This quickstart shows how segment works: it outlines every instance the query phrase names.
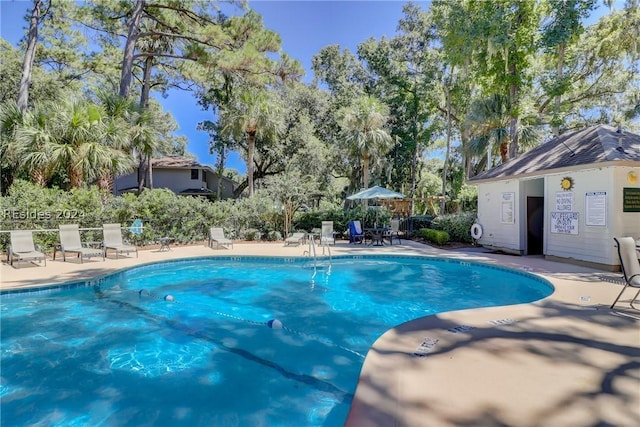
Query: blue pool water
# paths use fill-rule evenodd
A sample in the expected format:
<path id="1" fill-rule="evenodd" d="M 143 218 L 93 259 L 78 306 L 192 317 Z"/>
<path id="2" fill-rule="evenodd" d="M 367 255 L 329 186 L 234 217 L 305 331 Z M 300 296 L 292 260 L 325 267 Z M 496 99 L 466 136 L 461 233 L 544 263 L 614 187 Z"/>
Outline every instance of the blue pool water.
<path id="1" fill-rule="evenodd" d="M 415 318 L 452 310 L 530 302 L 547 296 L 554 290 L 548 282 L 525 273 L 472 263 L 418 257 L 362 256 L 358 257 L 334 257 L 331 265 L 323 264 L 316 270 L 308 260 L 285 258 L 209 258 L 161 263 L 134 268 L 100 280 L 99 285 L 48 289 L 37 293 L 3 294 L 1 300 L 1 364 L 0 390 L 2 426 L 339 426 L 344 424 L 366 351 L 389 328 Z M 275 318 L 282 322 L 284 329 L 272 329 L 267 324 Z M 173 295 L 175 302 L 165 301 L 165 295 Z"/>

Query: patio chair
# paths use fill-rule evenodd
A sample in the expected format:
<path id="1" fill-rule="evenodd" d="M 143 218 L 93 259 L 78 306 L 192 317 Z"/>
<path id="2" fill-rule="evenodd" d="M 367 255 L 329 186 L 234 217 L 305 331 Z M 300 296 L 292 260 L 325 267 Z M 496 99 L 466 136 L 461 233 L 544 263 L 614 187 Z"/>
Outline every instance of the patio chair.
<path id="1" fill-rule="evenodd" d="M 284 242 L 285 246 L 294 245 L 298 246 L 303 243 L 304 240 L 306 236 L 306 232 L 295 232 L 290 235 L 290 236 L 286 238 Z"/>
<path id="2" fill-rule="evenodd" d="M 16 230 L 10 232 L 10 244 L 8 248 L 8 258 L 9 262 L 13 267 L 13 262 L 17 261 L 18 268 L 21 260 L 38 260 L 39 262 L 44 261 L 44 265 L 46 266 L 46 255 L 44 254 L 39 246 L 34 244 L 32 232 L 27 230 Z"/>
<path id="3" fill-rule="evenodd" d="M 640 263 L 636 250 L 636 243 L 632 237 L 623 237 L 615 238 L 614 236 L 614 240 L 617 244 L 617 248 L 622 271 L 625 282 L 625 285 L 616 298 L 610 308 L 613 308 L 620 298 L 627 287 L 630 286 L 636 288 L 640 288 Z M 633 304 L 640 293 L 640 289 L 631 300 L 630 303 L 631 307 L 635 309 Z"/>
<path id="4" fill-rule="evenodd" d="M 359 220 L 353 220 L 349 222 L 349 243 L 363 243 L 365 239 L 365 235 L 362 229 L 361 224 Z"/>
<path id="5" fill-rule="evenodd" d="M 333 221 L 322 221 L 322 225 L 320 237 L 320 245 L 326 245 L 335 244 L 335 233 L 333 227 Z"/>
<path id="6" fill-rule="evenodd" d="M 211 227 L 210 230 L 209 241 L 208 246 L 211 247 L 215 241 L 217 249 L 221 244 L 222 246 L 228 248 L 230 245 L 233 249 L 233 241 L 225 237 L 223 229 L 218 227 Z"/>
<path id="7" fill-rule="evenodd" d="M 385 237 L 387 237 L 391 245 L 393 242 L 394 237 L 397 239 L 399 244 L 401 244 L 400 233 L 400 220 L 398 219 L 392 219 L 390 223 L 390 228 L 386 233 Z"/>
<path id="8" fill-rule="evenodd" d="M 103 240 L 104 256 L 106 257 L 109 249 L 116 251 L 116 259 L 118 259 L 118 255 L 122 253 L 128 254 L 131 252 L 135 252 L 138 258 L 138 252 L 137 247 L 123 243 L 121 225 L 117 223 L 115 224 L 103 224 Z"/>
<path id="9" fill-rule="evenodd" d="M 99 248 L 92 248 L 82 244 L 78 224 L 70 224 L 66 225 L 59 225 L 59 231 L 60 243 L 54 248 L 53 259 L 55 260 L 57 250 L 62 251 L 63 262 L 66 262 L 66 255 L 68 252 L 73 253 L 77 253 L 81 263 L 83 263 L 84 258 L 90 258 L 93 256 L 101 256 L 105 261 L 105 255 L 103 249 Z"/>

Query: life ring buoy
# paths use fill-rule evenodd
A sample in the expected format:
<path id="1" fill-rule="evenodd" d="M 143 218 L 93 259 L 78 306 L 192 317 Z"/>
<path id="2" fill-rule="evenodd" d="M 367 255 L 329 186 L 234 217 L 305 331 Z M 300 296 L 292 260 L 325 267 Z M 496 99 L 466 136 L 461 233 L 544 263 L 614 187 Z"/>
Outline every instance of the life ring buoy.
<path id="1" fill-rule="evenodd" d="M 476 240 L 480 239 L 482 237 L 483 231 L 481 225 L 477 223 L 474 223 L 471 227 L 470 231 L 471 235 L 472 238 Z"/>

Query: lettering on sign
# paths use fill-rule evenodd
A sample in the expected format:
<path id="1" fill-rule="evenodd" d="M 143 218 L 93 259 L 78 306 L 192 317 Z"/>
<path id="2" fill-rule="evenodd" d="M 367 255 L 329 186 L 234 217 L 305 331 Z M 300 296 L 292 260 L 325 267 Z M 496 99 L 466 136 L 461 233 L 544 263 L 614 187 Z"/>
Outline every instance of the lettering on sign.
<path id="1" fill-rule="evenodd" d="M 623 188 L 623 212 L 640 212 L 640 188 Z"/>
<path id="2" fill-rule="evenodd" d="M 565 192 L 556 192 L 556 207 L 555 211 L 560 212 L 573 212 L 573 192 L 563 191 Z"/>
<path id="3" fill-rule="evenodd" d="M 567 234 L 578 235 L 578 228 L 579 212 L 551 212 L 550 217 L 551 233 L 562 234 Z"/>
<path id="4" fill-rule="evenodd" d="M 501 223 L 505 223 L 512 224 L 514 223 L 514 218 L 515 192 L 506 192 L 501 194 Z"/>
<path id="5" fill-rule="evenodd" d="M 588 226 L 606 226 L 606 192 L 587 192 L 585 195 L 585 224 Z"/>

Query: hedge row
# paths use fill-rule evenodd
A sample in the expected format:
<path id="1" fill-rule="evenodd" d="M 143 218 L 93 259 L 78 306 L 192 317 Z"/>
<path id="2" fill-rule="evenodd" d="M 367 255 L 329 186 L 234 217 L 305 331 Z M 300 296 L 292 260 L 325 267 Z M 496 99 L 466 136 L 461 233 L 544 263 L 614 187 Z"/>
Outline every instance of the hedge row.
<path id="1" fill-rule="evenodd" d="M 446 245 L 449 241 L 449 235 L 447 232 L 426 228 L 420 229 L 420 236 L 426 240 L 430 242 L 434 243 L 440 246 Z"/>

